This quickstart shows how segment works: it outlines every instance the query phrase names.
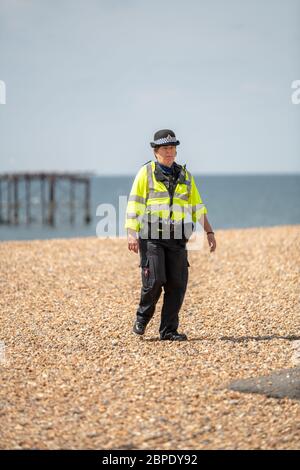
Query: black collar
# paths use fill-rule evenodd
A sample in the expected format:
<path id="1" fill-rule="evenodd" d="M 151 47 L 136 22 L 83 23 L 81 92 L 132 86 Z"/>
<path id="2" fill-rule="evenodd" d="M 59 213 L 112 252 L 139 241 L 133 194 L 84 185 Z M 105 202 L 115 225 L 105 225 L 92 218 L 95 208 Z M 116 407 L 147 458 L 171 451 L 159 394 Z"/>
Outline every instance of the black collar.
<path id="1" fill-rule="evenodd" d="M 186 180 L 185 175 L 185 165 L 183 166 L 180 165 L 175 162 L 173 163 L 174 167 L 173 174 L 175 174 L 177 182 L 182 183 Z M 156 180 L 159 181 L 163 181 L 167 179 L 167 177 L 163 172 L 157 163 L 157 161 L 155 161 L 155 168 L 154 172 Z"/>

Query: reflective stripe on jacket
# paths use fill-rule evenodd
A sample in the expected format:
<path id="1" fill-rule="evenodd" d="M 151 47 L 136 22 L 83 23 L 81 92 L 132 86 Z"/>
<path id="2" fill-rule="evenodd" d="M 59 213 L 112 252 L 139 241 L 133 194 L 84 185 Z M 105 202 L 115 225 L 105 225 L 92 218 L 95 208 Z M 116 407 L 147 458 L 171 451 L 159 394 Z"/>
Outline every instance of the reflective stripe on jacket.
<path id="1" fill-rule="evenodd" d="M 182 167 L 178 179 L 172 199 L 165 185 L 162 181 L 158 181 L 155 176 L 155 162 L 151 160 L 148 164 L 141 167 L 134 180 L 129 197 L 127 206 L 125 227 L 133 230 L 139 232 L 143 226 L 146 217 L 158 218 L 167 223 L 171 221 L 176 224 L 192 220 L 195 223 L 199 220 L 201 215 L 207 213 L 207 209 L 203 203 L 193 177 L 185 167 Z"/>

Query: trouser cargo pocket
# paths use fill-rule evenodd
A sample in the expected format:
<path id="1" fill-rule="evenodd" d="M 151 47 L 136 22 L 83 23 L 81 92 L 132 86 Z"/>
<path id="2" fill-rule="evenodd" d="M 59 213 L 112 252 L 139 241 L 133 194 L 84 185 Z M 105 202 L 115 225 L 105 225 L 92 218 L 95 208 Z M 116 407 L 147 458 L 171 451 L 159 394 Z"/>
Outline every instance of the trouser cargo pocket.
<path id="1" fill-rule="evenodd" d="M 150 274 L 151 276 L 150 269 L 150 264 L 148 259 L 147 259 L 142 263 L 141 261 L 140 265 L 141 269 L 142 283 L 144 287 L 148 287 L 150 284 Z"/>

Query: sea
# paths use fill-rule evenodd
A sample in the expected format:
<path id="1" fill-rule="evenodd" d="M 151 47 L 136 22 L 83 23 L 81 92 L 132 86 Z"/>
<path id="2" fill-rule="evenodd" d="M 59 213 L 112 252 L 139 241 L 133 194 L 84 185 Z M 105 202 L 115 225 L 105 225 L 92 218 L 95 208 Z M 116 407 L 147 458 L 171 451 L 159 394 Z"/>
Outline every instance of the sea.
<path id="1" fill-rule="evenodd" d="M 208 219 L 214 230 L 300 224 L 300 174 L 253 174 L 251 175 L 194 175 L 197 186 L 203 202 L 206 206 Z M 41 220 L 41 210 L 38 189 L 33 186 L 31 191 L 32 215 L 33 222 L 26 224 L 25 215 L 25 199 L 20 190 L 20 220 L 18 225 L 8 225 L 0 223 L 0 241 L 85 237 L 96 236 L 100 237 L 125 236 L 124 222 L 127 199 L 135 176 L 92 176 L 90 205 L 91 221 L 87 225 L 84 221 L 84 212 L 81 195 L 77 194 L 77 198 L 74 221 L 70 222 L 70 217 L 67 187 L 58 189 L 57 196 L 57 206 L 54 226 L 44 225 Z M 4 212 L 6 207 L 1 207 Z"/>

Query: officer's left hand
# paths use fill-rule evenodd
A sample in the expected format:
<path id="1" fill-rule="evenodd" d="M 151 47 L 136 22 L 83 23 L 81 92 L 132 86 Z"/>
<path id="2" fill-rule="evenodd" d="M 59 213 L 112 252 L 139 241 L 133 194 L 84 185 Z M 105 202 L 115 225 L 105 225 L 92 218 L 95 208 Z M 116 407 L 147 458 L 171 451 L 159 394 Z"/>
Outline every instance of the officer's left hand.
<path id="1" fill-rule="evenodd" d="M 216 247 L 216 242 L 214 234 L 207 234 L 207 237 L 208 243 L 210 247 L 210 252 L 211 252 L 215 251 Z"/>

